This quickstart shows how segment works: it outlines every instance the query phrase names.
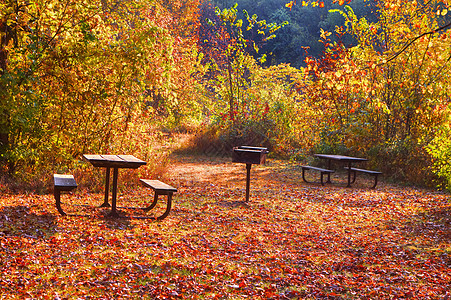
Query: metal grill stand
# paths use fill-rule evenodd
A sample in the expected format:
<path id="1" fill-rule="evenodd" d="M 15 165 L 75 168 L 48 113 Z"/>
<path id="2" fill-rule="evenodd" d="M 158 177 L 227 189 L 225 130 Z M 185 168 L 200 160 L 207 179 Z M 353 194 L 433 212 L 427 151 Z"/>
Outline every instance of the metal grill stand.
<path id="1" fill-rule="evenodd" d="M 267 148 L 248 146 L 233 147 L 232 158 L 232 162 L 241 163 L 245 163 L 247 172 L 246 183 L 246 202 L 249 201 L 250 187 L 250 173 L 252 164 L 264 164 L 266 160 L 266 156 L 268 152 Z"/>

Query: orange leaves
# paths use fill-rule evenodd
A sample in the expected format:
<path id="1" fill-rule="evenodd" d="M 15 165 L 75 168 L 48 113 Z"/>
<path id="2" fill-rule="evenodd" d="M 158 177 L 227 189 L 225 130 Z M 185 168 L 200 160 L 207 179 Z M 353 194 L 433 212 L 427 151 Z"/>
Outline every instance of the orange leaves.
<path id="1" fill-rule="evenodd" d="M 371 27 L 369 28 L 372 34 L 375 35 L 378 33 L 377 27 L 372 25 L 373 26 L 369 26 Z"/>
<path id="2" fill-rule="evenodd" d="M 359 176 L 353 189 L 346 188 L 340 176 L 332 178 L 334 185 L 301 184 L 299 171 L 291 163 L 270 159 L 265 166 L 252 167 L 252 200 L 243 204 L 244 168 L 225 158 L 175 156 L 168 176 L 176 181 L 180 189 L 169 217 L 162 222 L 133 219 L 108 220 L 100 214 L 90 218 L 57 216 L 52 195 L 0 195 L 0 270 L 2 274 L 0 293 L 6 298 L 182 298 L 229 299 L 290 299 L 347 298 L 351 290 L 354 298 L 446 298 L 451 269 L 447 259 L 450 213 L 451 208 L 446 195 L 406 186 L 397 186 L 382 182 L 375 191 L 365 188 L 368 179 Z M 81 209 L 80 204 L 89 204 L 91 210 L 98 211 L 104 194 L 81 193 L 77 195 L 65 195 L 67 203 L 77 204 L 74 209 Z M 125 206 L 152 201 L 140 187 L 132 187 L 118 199 Z"/>
<path id="3" fill-rule="evenodd" d="M 291 1 L 285 5 L 286 7 L 290 8 L 290 11 L 295 3 L 294 1 Z"/>
<path id="4" fill-rule="evenodd" d="M 329 38 L 328 37 L 333 33 L 323 30 L 321 27 L 320 32 L 321 30 L 320 34 L 321 40 L 322 38 L 324 42 L 325 41 Z"/>

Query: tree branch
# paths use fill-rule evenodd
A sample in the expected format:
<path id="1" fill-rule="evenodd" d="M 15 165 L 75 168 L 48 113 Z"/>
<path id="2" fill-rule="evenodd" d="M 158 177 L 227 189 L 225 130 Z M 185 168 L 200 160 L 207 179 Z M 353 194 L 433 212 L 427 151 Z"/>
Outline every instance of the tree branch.
<path id="1" fill-rule="evenodd" d="M 389 62 L 395 59 L 401 54 L 409 47 L 419 39 L 427 35 L 431 35 L 435 33 L 439 32 L 448 28 L 451 27 L 451 23 L 449 23 L 445 25 L 435 29 L 431 31 L 426 32 L 416 37 L 409 41 L 403 46 L 401 50 L 400 50 L 386 61 L 385 63 Z"/>

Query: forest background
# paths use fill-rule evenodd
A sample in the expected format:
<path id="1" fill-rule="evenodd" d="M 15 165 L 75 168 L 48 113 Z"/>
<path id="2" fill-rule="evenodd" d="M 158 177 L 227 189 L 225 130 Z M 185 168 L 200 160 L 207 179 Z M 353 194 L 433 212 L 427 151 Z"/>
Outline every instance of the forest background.
<path id="1" fill-rule="evenodd" d="M 96 181 L 80 158 L 83 153 L 132 153 L 149 163 L 134 176 L 149 174 L 157 178 L 168 158 L 157 146 L 162 137 L 175 132 L 189 132 L 194 137 L 188 146 L 193 150 L 213 155 L 229 155 L 232 147 L 243 143 L 269 147 L 273 156 L 300 161 L 307 160 L 314 151 L 368 157 L 370 166 L 382 170 L 388 179 L 451 190 L 451 169 L 449 162 L 451 152 L 449 106 L 450 92 L 449 79 L 451 58 L 448 1 L 362 1 L 287 1 L 283 0 L 249 1 L 154 0 L 128 1 L 0 0 L 0 191 L 26 188 L 35 191 L 45 191 L 54 172 L 84 173 L 82 184 L 96 186 Z"/>

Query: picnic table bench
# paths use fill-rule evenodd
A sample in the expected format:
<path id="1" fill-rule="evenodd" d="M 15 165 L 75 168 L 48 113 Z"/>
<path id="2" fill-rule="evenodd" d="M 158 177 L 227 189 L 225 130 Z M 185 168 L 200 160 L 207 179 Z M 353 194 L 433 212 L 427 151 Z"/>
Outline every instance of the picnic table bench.
<path id="1" fill-rule="evenodd" d="M 320 177 L 321 185 L 324 185 L 323 177 L 326 173 L 328 175 L 335 172 L 336 171 L 332 170 L 316 167 L 305 165 L 302 166 L 302 177 L 304 181 L 304 182 L 308 182 L 305 177 L 305 171 L 308 170 L 314 170 L 319 171 L 321 175 Z"/>
<path id="2" fill-rule="evenodd" d="M 354 183 L 356 179 L 356 172 L 366 173 L 367 174 L 374 177 L 374 183 L 371 189 L 374 189 L 376 186 L 378 182 L 378 175 L 382 174 L 382 172 L 371 170 L 364 169 L 351 167 L 352 168 L 344 167 L 349 171 L 351 171 L 353 176 L 352 175 L 351 183 Z"/>
<path id="3" fill-rule="evenodd" d="M 66 214 L 61 207 L 61 192 L 64 191 L 71 191 L 76 188 L 77 188 L 77 185 L 73 175 L 69 174 L 55 174 L 53 175 L 54 181 L 54 197 L 56 201 L 56 206 L 58 211 L 61 215 L 65 216 Z"/>
<path id="4" fill-rule="evenodd" d="M 172 201 L 172 196 L 174 192 L 177 192 L 177 189 L 169 185 L 158 180 L 140 179 L 140 182 L 154 190 L 155 194 L 154 195 L 154 199 L 151 205 L 145 208 L 143 208 L 143 210 L 148 211 L 154 208 L 156 205 L 158 201 L 158 196 L 161 195 L 167 195 L 167 203 L 165 212 L 160 216 L 155 219 L 160 220 L 161 220 L 167 217 L 168 216 L 171 209 Z"/>

